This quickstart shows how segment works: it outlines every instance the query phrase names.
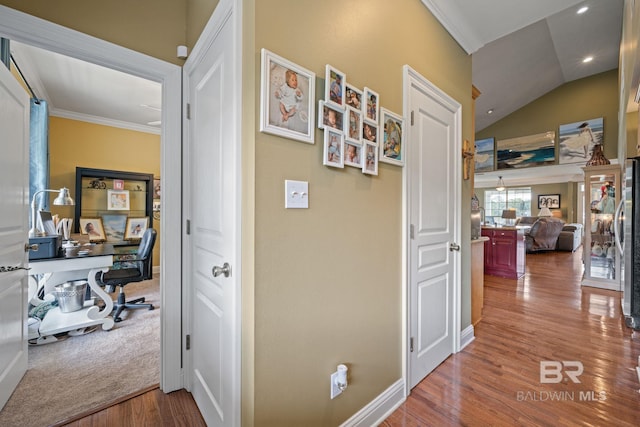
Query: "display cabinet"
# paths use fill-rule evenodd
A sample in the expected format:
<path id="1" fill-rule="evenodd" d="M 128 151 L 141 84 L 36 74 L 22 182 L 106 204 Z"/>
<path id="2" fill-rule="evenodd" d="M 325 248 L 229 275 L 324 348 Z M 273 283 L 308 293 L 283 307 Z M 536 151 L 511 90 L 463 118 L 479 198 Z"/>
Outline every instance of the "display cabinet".
<path id="1" fill-rule="evenodd" d="M 585 202 L 585 236 L 583 253 L 585 270 L 582 285 L 620 291 L 620 261 L 614 233 L 615 228 L 613 223 L 620 196 L 620 168 L 616 165 L 604 165 L 602 166 L 589 166 L 583 167 L 585 178 L 585 188 L 584 192 Z"/>
<path id="2" fill-rule="evenodd" d="M 138 223 L 149 228 L 153 228 L 153 174 L 77 167 L 76 172 L 76 184 L 74 229 L 76 233 L 81 232 L 81 218 L 83 223 L 87 222 L 87 218 L 100 220 L 105 240 L 114 246 L 117 254 L 121 254 L 122 259 L 135 252 L 138 244 L 137 239 L 142 233 L 136 233 L 135 227 Z"/>

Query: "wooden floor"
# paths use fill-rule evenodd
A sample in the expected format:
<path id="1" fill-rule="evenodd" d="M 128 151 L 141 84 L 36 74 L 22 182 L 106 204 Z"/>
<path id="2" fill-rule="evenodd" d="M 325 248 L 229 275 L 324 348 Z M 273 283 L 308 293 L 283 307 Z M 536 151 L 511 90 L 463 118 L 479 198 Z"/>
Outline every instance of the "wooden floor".
<path id="1" fill-rule="evenodd" d="M 524 278 L 515 281 L 485 275 L 485 300 L 482 320 L 475 329 L 476 339 L 462 351 L 450 357 L 413 389 L 407 401 L 380 426 L 570 426 L 640 426 L 640 384 L 635 370 L 640 352 L 640 333 L 627 329 L 621 316 L 620 293 L 580 286 L 582 270 L 581 251 L 575 253 L 557 252 L 527 255 L 527 272 Z M 559 383 L 541 383 L 540 361 L 579 361 L 585 369 L 576 383 L 566 377 Z M 554 380 L 555 374 L 545 370 L 544 380 Z"/>
<path id="2" fill-rule="evenodd" d="M 581 251 L 574 254 L 565 252 L 527 255 L 527 273 L 523 279 L 514 280 L 485 276 L 485 301 L 482 320 L 475 329 L 476 339 L 458 354 L 452 355 L 415 388 L 405 403 L 380 425 L 385 427 L 442 426 L 640 426 L 640 385 L 635 370 L 640 352 L 640 334 L 625 327 L 620 308 L 620 293 L 580 286 L 582 272 Z M 166 395 L 157 389 L 66 425 L 74 427 L 115 426 L 201 426 L 205 425 L 189 393 L 183 390 Z M 579 361 L 585 368 L 577 384 L 566 378 L 560 383 L 541 383 L 540 361 Z M 550 372 L 544 377 L 551 380 L 555 376 Z"/>

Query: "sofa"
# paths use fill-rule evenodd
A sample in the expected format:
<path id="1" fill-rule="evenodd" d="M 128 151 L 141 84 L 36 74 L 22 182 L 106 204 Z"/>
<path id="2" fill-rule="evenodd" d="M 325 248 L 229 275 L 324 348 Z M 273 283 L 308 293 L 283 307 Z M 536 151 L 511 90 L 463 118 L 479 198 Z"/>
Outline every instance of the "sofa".
<path id="1" fill-rule="evenodd" d="M 557 249 L 558 242 L 558 238 L 565 224 L 562 219 L 551 217 L 521 217 L 518 221 L 516 225 L 521 226 L 526 226 L 530 227 L 525 232 L 526 253 L 532 253 L 542 251 L 551 251 Z"/>
<path id="2" fill-rule="evenodd" d="M 583 231 L 583 225 L 578 223 L 571 223 L 564 225 L 558 237 L 556 249 L 562 251 L 569 251 L 573 252 L 579 248 L 582 243 Z"/>

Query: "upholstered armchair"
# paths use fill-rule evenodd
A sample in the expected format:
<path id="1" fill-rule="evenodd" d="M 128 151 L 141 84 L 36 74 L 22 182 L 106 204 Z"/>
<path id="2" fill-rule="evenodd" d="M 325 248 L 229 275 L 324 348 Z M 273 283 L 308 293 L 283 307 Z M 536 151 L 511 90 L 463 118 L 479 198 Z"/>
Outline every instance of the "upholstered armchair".
<path id="1" fill-rule="evenodd" d="M 527 253 L 542 251 L 555 250 L 557 246 L 557 241 L 565 223 L 560 219 L 552 217 L 540 217 L 532 224 L 530 229 L 525 233 L 526 249 Z"/>

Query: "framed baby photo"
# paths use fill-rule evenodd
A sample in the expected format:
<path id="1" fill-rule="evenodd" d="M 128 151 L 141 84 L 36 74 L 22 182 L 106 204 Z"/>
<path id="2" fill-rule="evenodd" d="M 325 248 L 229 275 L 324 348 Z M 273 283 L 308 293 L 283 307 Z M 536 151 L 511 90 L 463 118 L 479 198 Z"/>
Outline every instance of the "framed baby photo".
<path id="1" fill-rule="evenodd" d="M 378 93 L 374 91 L 369 88 L 365 87 L 363 95 L 363 107 L 364 119 L 373 122 L 377 123 L 379 115 L 379 102 L 380 102 Z"/>
<path id="2" fill-rule="evenodd" d="M 345 105 L 347 106 L 362 111 L 362 104 L 363 92 L 355 87 L 347 83 L 345 86 Z"/>
<path id="3" fill-rule="evenodd" d="M 343 131 L 344 121 L 344 110 L 342 107 L 338 107 L 333 104 L 327 103 L 321 100 L 319 102 L 319 108 L 318 127 L 322 129 L 326 129 L 327 127 L 332 128 L 338 131 Z"/>
<path id="4" fill-rule="evenodd" d="M 355 109 L 348 106 L 345 110 L 345 138 L 346 140 L 359 143 L 361 141 L 362 133 L 362 114 L 361 110 Z"/>
<path id="5" fill-rule="evenodd" d="M 324 136 L 323 165 L 340 168 L 344 168 L 344 135 L 342 132 L 334 130 L 330 128 L 326 128 L 324 131 Z"/>
<path id="6" fill-rule="evenodd" d="M 124 240 L 136 240 L 141 239 L 145 231 L 148 227 L 149 217 L 128 217 L 125 229 Z"/>
<path id="7" fill-rule="evenodd" d="M 325 101 L 328 103 L 333 103 L 341 107 L 345 107 L 345 95 L 346 75 L 340 71 L 328 64 L 327 63 L 325 74 Z"/>
<path id="8" fill-rule="evenodd" d="M 363 160 L 362 167 L 362 172 L 365 174 L 378 175 L 378 148 L 376 145 L 365 142 L 364 141 L 362 149 L 363 151 L 362 156 Z"/>
<path id="9" fill-rule="evenodd" d="M 365 121 L 362 126 L 362 141 L 367 142 L 373 144 L 377 146 L 378 144 L 378 125 Z"/>
<path id="10" fill-rule="evenodd" d="M 351 166 L 360 169 L 362 168 L 362 145 L 351 141 L 345 140 L 344 149 L 344 166 Z"/>
<path id="11" fill-rule="evenodd" d="M 379 146 L 380 150 L 379 157 L 380 162 L 388 163 L 400 166 L 404 166 L 404 144 L 403 135 L 404 121 L 402 117 L 384 108 L 380 109 L 381 120 L 380 127 L 382 134 Z"/>
<path id="12" fill-rule="evenodd" d="M 90 242 L 99 242 L 106 241 L 106 236 L 102 220 L 100 217 L 95 217 L 91 218 L 80 218 L 79 223 L 80 230 L 82 235 L 88 235 Z"/>
<path id="13" fill-rule="evenodd" d="M 314 143 L 315 94 L 315 73 L 302 67 L 263 48 L 261 54 L 261 98 L 260 131 L 312 144 Z"/>

